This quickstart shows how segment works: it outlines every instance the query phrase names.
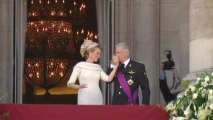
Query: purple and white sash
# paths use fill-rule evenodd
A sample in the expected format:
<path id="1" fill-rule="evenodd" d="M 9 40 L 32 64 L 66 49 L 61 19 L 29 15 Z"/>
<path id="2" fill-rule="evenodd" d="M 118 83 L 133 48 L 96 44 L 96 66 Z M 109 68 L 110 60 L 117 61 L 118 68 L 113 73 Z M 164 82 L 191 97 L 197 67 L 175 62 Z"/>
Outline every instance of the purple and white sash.
<path id="1" fill-rule="evenodd" d="M 117 73 L 118 80 L 124 91 L 128 97 L 128 104 L 133 105 L 139 104 L 137 103 L 138 93 L 138 89 L 136 89 L 133 95 L 134 96 L 132 96 L 130 88 L 123 74 L 119 69 Z"/>

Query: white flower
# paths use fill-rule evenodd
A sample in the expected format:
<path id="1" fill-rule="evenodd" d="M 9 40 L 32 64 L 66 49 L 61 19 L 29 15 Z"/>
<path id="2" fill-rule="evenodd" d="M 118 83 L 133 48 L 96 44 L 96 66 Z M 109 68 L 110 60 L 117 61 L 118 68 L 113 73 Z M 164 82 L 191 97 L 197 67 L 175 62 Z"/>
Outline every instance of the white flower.
<path id="1" fill-rule="evenodd" d="M 213 103 L 211 103 L 209 107 L 210 107 L 211 110 L 213 110 Z"/>
<path id="2" fill-rule="evenodd" d="M 184 92 L 182 92 L 177 95 L 177 99 L 180 98 L 184 96 Z"/>
<path id="3" fill-rule="evenodd" d="M 200 84 L 204 87 L 206 87 L 208 84 L 209 83 L 203 82 Z"/>
<path id="4" fill-rule="evenodd" d="M 213 100 L 213 90 L 211 88 L 208 93 L 208 100 Z"/>
<path id="5" fill-rule="evenodd" d="M 204 98 L 205 97 L 205 93 L 203 93 L 200 95 Z"/>
<path id="6" fill-rule="evenodd" d="M 199 77 L 197 77 L 197 81 L 200 81 L 202 79 Z"/>
<path id="7" fill-rule="evenodd" d="M 209 101 L 213 100 L 213 95 L 208 95 L 208 100 L 211 100 Z"/>
<path id="8" fill-rule="evenodd" d="M 184 114 L 185 116 L 189 116 L 190 112 L 190 104 L 184 112 Z"/>
<path id="9" fill-rule="evenodd" d="M 208 82 L 210 80 L 209 76 L 206 76 L 205 78 L 205 82 Z"/>
<path id="10" fill-rule="evenodd" d="M 203 94 L 204 92 L 206 95 L 207 90 L 205 88 L 201 88 Z"/>
<path id="11" fill-rule="evenodd" d="M 193 95 L 193 99 L 196 99 L 198 95 L 199 94 L 195 93 Z"/>
<path id="12" fill-rule="evenodd" d="M 213 95 L 213 90 L 211 88 L 209 91 L 209 95 Z"/>
<path id="13" fill-rule="evenodd" d="M 191 91 L 194 92 L 195 92 L 195 86 L 190 86 Z"/>
<path id="14" fill-rule="evenodd" d="M 186 118 L 184 117 L 173 117 L 172 120 L 186 120 Z"/>
<path id="15" fill-rule="evenodd" d="M 175 107 L 171 101 L 166 107 L 167 110 L 174 110 L 175 108 Z"/>
<path id="16" fill-rule="evenodd" d="M 175 109 L 172 113 L 172 115 L 177 115 L 177 111 Z"/>
<path id="17" fill-rule="evenodd" d="M 197 116 L 199 120 L 206 120 L 207 119 L 207 115 L 208 116 L 212 113 L 208 110 L 206 109 L 202 109 L 198 111 L 198 115 Z"/>

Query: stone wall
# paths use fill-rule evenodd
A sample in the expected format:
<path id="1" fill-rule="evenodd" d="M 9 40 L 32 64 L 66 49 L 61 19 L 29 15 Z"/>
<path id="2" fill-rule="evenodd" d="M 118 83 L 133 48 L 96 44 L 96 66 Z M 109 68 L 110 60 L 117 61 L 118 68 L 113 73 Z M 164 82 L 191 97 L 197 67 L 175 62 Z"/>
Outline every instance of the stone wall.
<path id="1" fill-rule="evenodd" d="M 130 45 L 131 51 L 131 57 L 137 61 L 145 64 L 148 76 L 150 82 L 151 92 L 151 104 L 160 103 L 164 102 L 160 96 L 159 81 L 158 82 L 159 74 L 159 68 L 160 62 L 167 60 L 164 53 L 165 50 L 172 50 L 177 69 L 179 72 L 180 79 L 184 77 L 189 73 L 189 0 L 133 0 L 116 0 L 115 3 L 115 42 L 126 42 Z M 168 83 L 172 85 L 173 80 L 169 78 Z M 168 73 L 168 77 L 172 77 L 170 73 Z"/>
<path id="2" fill-rule="evenodd" d="M 14 0 L 1 0 L 0 3 L 0 103 L 5 103 L 12 102 L 13 90 L 13 66 L 14 68 L 13 59 L 13 49 L 14 51 L 13 44 L 13 6 L 12 1 Z"/>

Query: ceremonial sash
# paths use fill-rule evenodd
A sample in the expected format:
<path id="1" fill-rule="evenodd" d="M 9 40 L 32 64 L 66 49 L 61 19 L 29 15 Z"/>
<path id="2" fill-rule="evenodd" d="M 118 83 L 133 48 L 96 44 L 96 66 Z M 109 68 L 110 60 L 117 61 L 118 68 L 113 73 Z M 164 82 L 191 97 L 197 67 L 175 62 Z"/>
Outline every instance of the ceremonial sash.
<path id="1" fill-rule="evenodd" d="M 132 104 L 130 105 L 134 104 L 132 105 L 137 104 L 138 93 L 138 89 L 136 89 L 133 95 L 134 96 L 132 96 L 130 88 L 123 74 L 119 69 L 117 73 L 118 80 L 120 84 L 122 87 L 122 88 L 128 97 L 128 104 Z"/>

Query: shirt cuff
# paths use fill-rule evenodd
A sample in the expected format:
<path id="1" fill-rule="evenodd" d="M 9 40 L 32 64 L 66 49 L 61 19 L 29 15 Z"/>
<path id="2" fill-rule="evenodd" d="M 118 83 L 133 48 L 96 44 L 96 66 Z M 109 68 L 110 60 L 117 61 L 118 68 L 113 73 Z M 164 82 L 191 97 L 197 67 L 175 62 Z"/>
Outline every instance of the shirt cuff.
<path id="1" fill-rule="evenodd" d="M 110 68 L 113 69 L 114 67 L 113 63 L 112 65 L 111 63 Z"/>
<path id="2" fill-rule="evenodd" d="M 160 80 L 164 80 L 166 77 L 166 75 L 164 71 L 161 71 L 160 74 Z"/>

